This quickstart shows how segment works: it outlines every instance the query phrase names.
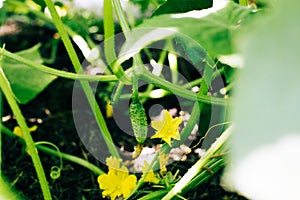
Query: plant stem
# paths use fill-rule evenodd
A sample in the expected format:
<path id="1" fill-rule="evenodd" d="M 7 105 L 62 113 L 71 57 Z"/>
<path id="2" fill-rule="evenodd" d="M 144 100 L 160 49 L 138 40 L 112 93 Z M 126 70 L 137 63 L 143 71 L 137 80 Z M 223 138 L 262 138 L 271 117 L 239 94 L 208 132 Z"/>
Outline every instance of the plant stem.
<path id="1" fill-rule="evenodd" d="M 239 4 L 243 6 L 248 6 L 248 0 L 239 0 Z"/>
<path id="2" fill-rule="evenodd" d="M 130 33 L 130 28 L 125 17 L 120 1 L 121 0 L 109 0 L 113 2 L 114 8 L 116 13 L 120 24 L 125 36 L 125 38 L 128 38 L 128 34 Z"/>
<path id="3" fill-rule="evenodd" d="M 104 174 L 105 172 L 101 170 L 101 169 L 89 162 L 83 159 L 69 154 L 63 153 L 58 153 L 58 152 L 54 150 L 49 148 L 42 145 L 37 145 L 36 147 L 40 150 L 51 155 L 53 155 L 57 157 L 61 157 L 60 156 L 64 159 L 72 162 L 82 166 L 88 169 L 94 173 L 98 175 Z"/>
<path id="4" fill-rule="evenodd" d="M 197 187 L 210 178 L 213 174 L 210 172 L 211 171 L 214 173 L 218 172 L 225 164 L 225 160 L 223 157 L 219 157 L 219 158 L 210 159 L 200 171 L 189 183 L 186 187 L 184 187 L 181 193 L 182 194 L 183 194 Z M 218 151 L 214 153 L 216 154 L 220 151 Z M 209 171 L 208 171 L 207 169 L 211 170 Z M 205 167 L 207 168 L 204 168 Z"/>
<path id="5" fill-rule="evenodd" d="M 82 86 L 84 92 L 91 107 L 93 113 L 95 117 L 101 133 L 111 155 L 118 158 L 120 157 L 119 153 L 114 144 L 111 136 L 106 124 L 102 113 L 97 103 L 92 90 L 88 82 L 84 81 L 79 81 Z M 59 16 L 58 15 L 53 3 L 51 0 L 44 0 L 50 12 L 53 19 L 54 24 L 55 24 L 64 44 L 73 65 L 77 73 L 81 73 L 82 71 L 81 65 L 74 49 L 66 31 L 62 22 Z"/>
<path id="6" fill-rule="evenodd" d="M 57 157 L 61 157 L 64 159 L 72 162 L 82 166 L 88 169 L 98 175 L 104 174 L 105 172 L 101 170 L 101 169 L 89 162 L 81 158 L 65 153 L 60 152 L 60 153 L 52 149 L 42 145 L 37 144 L 39 145 L 36 145 L 36 148 L 50 155 L 56 156 Z M 11 137 L 17 137 L 12 131 L 3 125 L 1 127 L 1 133 L 3 133 Z M 18 137 L 19 141 L 23 144 L 24 144 L 24 142 L 23 138 Z"/>
<path id="7" fill-rule="evenodd" d="M 155 88 L 154 87 L 151 83 L 147 88 L 145 92 L 143 92 L 139 93 L 139 96 L 143 98 L 141 101 L 141 102 L 145 102 L 149 97 L 153 98 L 155 98 L 151 96 L 151 92 L 156 91 L 154 90 L 152 91 L 151 89 Z M 200 85 L 203 80 L 203 78 L 199 78 L 180 86 L 185 89 L 190 89 L 190 88 L 195 86 Z M 214 72 L 212 76 L 212 79 L 214 79 L 219 76 L 223 73 L 224 69 L 223 68 L 219 70 Z M 131 93 L 126 93 L 128 94 L 124 94 L 120 95 L 120 99 L 130 99 L 132 95 Z M 164 90 L 165 92 L 164 96 L 166 96 L 172 94 L 172 92 L 170 91 Z M 230 83 L 229 86 L 231 85 Z M 226 88 L 227 90 L 227 87 Z"/>
<path id="8" fill-rule="evenodd" d="M 228 139 L 232 132 L 232 126 L 230 126 L 227 130 L 222 133 L 222 134 L 216 141 L 208 150 L 205 155 L 198 160 L 185 174 L 175 185 L 168 193 L 167 195 L 162 198 L 162 200 L 167 200 L 171 199 L 176 195 L 181 192 L 183 188 L 189 184 L 189 183 L 198 173 L 205 165 L 209 160 L 213 154 L 223 146 Z"/>
<path id="9" fill-rule="evenodd" d="M 159 199 L 169 191 L 166 189 L 162 190 L 160 190 L 152 192 L 138 199 L 141 200 L 148 200 Z"/>
<path id="10" fill-rule="evenodd" d="M 113 13 L 112 4 L 111 0 L 104 0 L 104 9 L 103 7 L 104 15 L 104 50 L 106 59 L 108 64 L 113 63 L 116 59 L 115 47 L 114 42 L 114 26 Z"/>
<path id="11" fill-rule="evenodd" d="M 188 122 L 186 126 L 182 131 L 181 136 L 181 140 L 179 141 L 175 141 L 173 145 L 172 146 L 174 147 L 178 146 L 184 142 L 187 139 L 198 120 L 201 114 L 202 110 L 204 106 L 204 102 L 200 101 L 195 103 L 193 108 L 192 110 L 191 117 Z M 197 96 L 204 95 L 206 95 L 208 91 L 210 85 L 213 78 L 213 71 L 215 71 L 211 67 L 210 63 L 206 63 L 204 70 L 203 79 L 201 83 L 200 90 Z M 163 199 L 168 200 L 166 199 L 171 199 L 173 197 L 179 193 L 180 192 L 172 192 L 170 195 L 170 192 L 175 190 L 176 184 L 171 190 Z M 181 181 L 183 182 L 181 186 L 183 187 L 187 185 L 189 183 Z M 173 195 L 171 198 L 168 196 L 170 196 Z M 212 62 L 209 58 L 209 61 Z"/>
<path id="12" fill-rule="evenodd" d="M 114 7 L 120 23 L 122 29 L 125 37 L 127 40 L 129 37 L 130 31 L 131 31 L 127 21 L 121 5 L 120 0 L 112 0 Z M 143 65 L 143 63 L 139 55 L 137 54 L 133 56 L 134 64 L 137 68 L 144 68 Z"/>
<path id="13" fill-rule="evenodd" d="M 116 52 L 115 54 L 114 35 L 114 25 L 113 12 L 112 1 L 110 0 L 104 0 L 104 52 L 106 59 L 107 62 L 113 72 L 117 77 L 118 79 L 125 78 L 129 80 L 129 78 L 125 73 L 121 65 L 114 65 L 114 63 L 117 59 Z"/>
<path id="14" fill-rule="evenodd" d="M 177 95 L 190 100 L 197 101 L 207 104 L 209 104 L 225 106 L 229 103 L 229 99 L 226 99 L 208 96 L 200 93 L 197 94 L 192 92 L 177 85 L 169 82 L 161 78 L 154 75 L 148 71 L 146 70 L 142 70 L 144 71 L 138 74 L 139 78 L 158 86 L 163 89 L 167 90 Z"/>
<path id="15" fill-rule="evenodd" d="M 122 91 L 124 87 L 124 83 L 120 82 L 118 82 L 118 84 L 114 94 L 112 98 L 112 102 L 111 100 L 112 105 L 115 104 L 117 104 L 118 100 L 119 101 L 121 94 Z"/>
<path id="16" fill-rule="evenodd" d="M 85 80 L 92 81 L 107 82 L 111 82 L 119 80 L 113 75 L 97 75 L 77 74 L 54 69 L 41 64 L 36 63 L 30 60 L 17 55 L 10 52 L 4 49 L 0 52 L 3 56 L 4 56 L 19 62 L 27 65 L 27 66 L 49 74 L 61 77 L 76 80 Z"/>
<path id="17" fill-rule="evenodd" d="M 0 68 L 0 86 L 12 110 L 14 115 L 15 115 L 17 122 L 20 127 L 22 131 L 25 142 L 28 149 L 29 155 L 31 156 L 41 187 L 44 199 L 48 200 L 52 199 L 50 191 L 41 162 L 39 157 L 33 140 L 30 134 L 29 129 L 14 97 L 14 95 L 6 78 L 3 72 L 2 68 Z"/>

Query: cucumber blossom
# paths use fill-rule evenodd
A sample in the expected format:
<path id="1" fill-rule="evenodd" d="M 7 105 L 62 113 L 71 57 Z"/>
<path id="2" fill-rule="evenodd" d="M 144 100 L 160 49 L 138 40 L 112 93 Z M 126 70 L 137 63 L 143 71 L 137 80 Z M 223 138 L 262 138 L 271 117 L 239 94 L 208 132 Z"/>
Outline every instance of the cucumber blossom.
<path id="1" fill-rule="evenodd" d="M 133 130 L 134 134 L 136 139 L 139 144 L 143 144 L 147 137 L 148 128 L 147 119 L 145 112 L 145 111 L 142 105 L 139 101 L 138 99 L 133 99 L 133 100 L 130 105 L 129 112 Z"/>

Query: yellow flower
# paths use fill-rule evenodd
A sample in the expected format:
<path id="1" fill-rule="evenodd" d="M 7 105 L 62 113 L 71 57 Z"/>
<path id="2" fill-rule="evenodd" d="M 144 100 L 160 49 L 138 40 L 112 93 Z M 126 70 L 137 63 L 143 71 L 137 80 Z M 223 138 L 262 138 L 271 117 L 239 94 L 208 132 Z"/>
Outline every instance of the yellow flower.
<path id="1" fill-rule="evenodd" d="M 151 182 L 156 184 L 159 183 L 159 180 L 155 175 L 152 169 L 147 173 L 147 174 L 144 180 L 144 182 Z M 146 162 L 148 161 L 144 161 L 144 166 L 142 167 L 143 177 L 147 171 L 147 170 L 149 166 L 150 165 Z"/>
<path id="2" fill-rule="evenodd" d="M 178 140 L 180 140 L 180 136 L 178 128 L 182 121 L 182 118 L 175 117 L 174 120 L 172 117 L 170 113 L 166 110 L 164 112 L 163 121 L 155 120 L 151 122 L 151 126 L 156 130 L 157 130 L 156 134 L 151 137 L 152 138 L 160 138 L 170 145 L 171 147 L 171 140 L 172 138 Z"/>
<path id="3" fill-rule="evenodd" d="M 21 137 L 23 137 L 23 134 L 21 128 L 19 126 L 15 126 L 17 127 L 14 127 L 13 133 L 18 136 Z M 39 126 L 35 125 L 29 128 L 30 133 L 31 132 L 36 131 L 38 127 Z"/>
<path id="4" fill-rule="evenodd" d="M 124 166 L 121 166 L 121 159 L 111 157 L 106 159 L 106 162 L 109 168 L 109 170 L 107 174 L 103 174 L 98 177 L 98 181 L 100 189 L 104 190 L 102 193 L 103 197 L 109 197 L 114 200 L 117 197 L 123 196 L 123 198 L 125 198 L 129 196 L 129 195 L 136 186 L 137 179 L 135 175 L 129 175 L 128 169 Z"/>

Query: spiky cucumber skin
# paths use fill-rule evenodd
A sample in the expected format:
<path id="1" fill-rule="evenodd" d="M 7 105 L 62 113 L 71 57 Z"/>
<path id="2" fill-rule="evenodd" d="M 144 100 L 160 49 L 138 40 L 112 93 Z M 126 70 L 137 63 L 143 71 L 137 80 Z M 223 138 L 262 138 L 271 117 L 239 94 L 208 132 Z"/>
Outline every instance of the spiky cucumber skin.
<path id="1" fill-rule="evenodd" d="M 148 128 L 147 119 L 145 112 L 145 110 L 140 102 L 135 100 L 136 101 L 132 101 L 130 105 L 129 112 L 133 130 L 134 134 L 136 139 L 139 144 L 143 144 L 147 137 Z"/>

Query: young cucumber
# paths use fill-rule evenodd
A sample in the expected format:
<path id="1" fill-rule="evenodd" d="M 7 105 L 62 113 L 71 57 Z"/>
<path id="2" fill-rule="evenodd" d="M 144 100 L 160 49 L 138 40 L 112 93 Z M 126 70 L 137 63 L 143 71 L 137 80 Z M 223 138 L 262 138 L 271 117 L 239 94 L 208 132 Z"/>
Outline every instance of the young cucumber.
<path id="1" fill-rule="evenodd" d="M 142 105 L 139 101 L 138 99 L 133 98 L 133 100 L 130 105 L 129 112 L 133 130 L 134 134 L 136 139 L 139 144 L 143 144 L 147 137 L 148 128 L 147 119 L 145 112 L 145 111 Z"/>

